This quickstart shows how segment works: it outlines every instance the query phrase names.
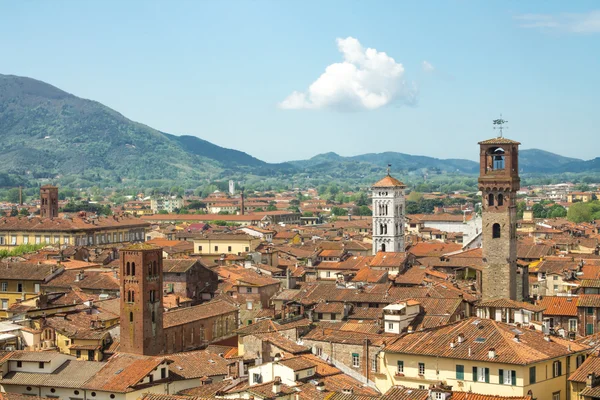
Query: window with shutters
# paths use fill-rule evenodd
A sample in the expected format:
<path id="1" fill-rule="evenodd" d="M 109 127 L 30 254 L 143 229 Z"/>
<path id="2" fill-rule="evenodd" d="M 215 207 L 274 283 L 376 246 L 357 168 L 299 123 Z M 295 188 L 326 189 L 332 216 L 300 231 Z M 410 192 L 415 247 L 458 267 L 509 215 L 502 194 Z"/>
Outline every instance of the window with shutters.
<path id="1" fill-rule="evenodd" d="M 473 381 L 489 383 L 489 368 L 481 367 L 473 367 Z"/>
<path id="2" fill-rule="evenodd" d="M 464 365 L 456 365 L 456 379 L 459 380 L 464 380 Z"/>
<path id="3" fill-rule="evenodd" d="M 403 361 L 399 360 L 397 362 L 397 373 L 400 374 L 404 373 L 404 365 Z"/>
<path id="4" fill-rule="evenodd" d="M 419 375 L 424 375 L 425 373 L 425 364 L 423 363 L 419 363 L 418 366 Z"/>
<path id="5" fill-rule="evenodd" d="M 352 353 L 352 366 L 355 367 L 359 367 L 360 365 L 360 361 L 359 354 L 357 353 Z"/>
<path id="6" fill-rule="evenodd" d="M 553 364 L 553 377 L 557 377 L 562 375 L 562 363 L 559 361 L 555 361 Z"/>
<path id="7" fill-rule="evenodd" d="M 536 367 L 534 366 L 529 368 L 529 383 L 532 384 L 536 383 Z"/>
<path id="8" fill-rule="evenodd" d="M 560 400 L 560 391 L 558 392 L 554 392 L 552 395 L 552 400 Z"/>
<path id="9" fill-rule="evenodd" d="M 499 382 L 500 384 L 509 385 L 515 385 L 516 377 L 516 371 L 512 370 L 506 370 L 500 369 L 499 372 Z"/>

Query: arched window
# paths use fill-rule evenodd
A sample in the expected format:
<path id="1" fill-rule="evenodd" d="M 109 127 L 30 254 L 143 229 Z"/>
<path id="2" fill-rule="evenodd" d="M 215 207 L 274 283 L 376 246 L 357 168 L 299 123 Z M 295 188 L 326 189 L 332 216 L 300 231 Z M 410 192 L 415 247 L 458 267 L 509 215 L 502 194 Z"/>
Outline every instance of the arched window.
<path id="1" fill-rule="evenodd" d="M 150 261 L 148 264 L 148 275 L 151 276 L 152 276 L 152 264 Z"/>
<path id="2" fill-rule="evenodd" d="M 384 252 L 386 251 L 386 245 L 383 243 L 381 246 L 381 251 Z"/>
<path id="3" fill-rule="evenodd" d="M 134 316 L 133 318 L 133 312 L 130 312 L 129 317 L 130 322 L 134 322 L 133 321 Z"/>
<path id="4" fill-rule="evenodd" d="M 131 265 L 131 275 L 133 275 L 134 277 L 135 273 L 135 262 L 132 262 Z"/>
<path id="5" fill-rule="evenodd" d="M 156 277 L 158 275 L 157 264 L 157 262 L 155 261 L 153 261 L 153 273 Z"/>
<path id="6" fill-rule="evenodd" d="M 387 217 L 388 213 L 388 206 L 386 203 L 385 208 L 385 214 Z"/>
<path id="7" fill-rule="evenodd" d="M 494 223 L 492 229 L 492 237 L 495 238 L 500 238 L 501 236 L 501 228 L 499 223 Z"/>
<path id="8" fill-rule="evenodd" d="M 126 264 L 126 275 L 130 275 L 130 264 L 128 261 Z"/>
<path id="9" fill-rule="evenodd" d="M 494 196 L 491 192 L 488 196 L 488 205 L 490 206 L 494 206 Z"/>
<path id="10" fill-rule="evenodd" d="M 501 194 L 498 195 L 498 200 L 497 202 L 498 206 L 503 206 L 503 200 L 504 202 L 503 195 Z"/>
<path id="11" fill-rule="evenodd" d="M 135 302 L 135 292 L 133 291 L 131 291 L 131 302 Z"/>
<path id="12" fill-rule="evenodd" d="M 130 304 L 131 300 L 131 291 L 128 291 L 127 294 L 127 302 L 129 302 Z"/>

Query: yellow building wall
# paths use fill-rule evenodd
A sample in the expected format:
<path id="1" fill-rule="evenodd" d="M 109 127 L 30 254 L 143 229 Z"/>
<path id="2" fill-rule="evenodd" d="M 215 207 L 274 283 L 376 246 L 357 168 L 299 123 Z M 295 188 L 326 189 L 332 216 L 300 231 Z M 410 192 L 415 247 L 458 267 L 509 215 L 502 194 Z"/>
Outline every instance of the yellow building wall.
<path id="1" fill-rule="evenodd" d="M 525 396 L 531 390 L 535 399 L 552 399 L 552 394 L 561 391 L 561 400 L 566 398 L 568 388 L 567 378 L 575 369 L 575 358 L 578 353 L 571 354 L 571 367 L 567 369 L 567 356 L 524 366 L 479 361 L 475 361 L 400 354 L 383 352 L 380 356 L 379 363 L 379 373 L 373 375 L 373 379 L 380 391 L 384 393 L 395 385 L 403 385 L 407 387 L 418 388 L 423 385 L 426 389 L 430 385 L 441 381 L 452 386 L 454 391 L 471 391 L 475 393 L 490 394 L 505 396 Z M 516 370 L 516 385 L 505 385 L 499 383 L 499 369 Z M 489 383 L 481 382 L 473 382 L 472 367 L 480 367 L 489 368 Z M 562 375 L 553 379 L 553 362 L 558 360 L 562 362 Z M 529 378 L 529 369 L 532 365 L 536 367 L 536 383 L 530 385 Z M 456 365 L 464 365 L 464 380 L 456 380 Z M 398 360 L 402 360 L 404 364 L 404 376 L 396 375 Z M 420 362 L 425 363 L 425 374 L 421 377 L 418 373 L 418 366 Z"/>
<path id="2" fill-rule="evenodd" d="M 260 239 L 244 240 L 237 240 L 233 239 L 194 239 L 194 252 L 198 254 L 236 254 L 254 251 L 260 242 Z"/>
<path id="3" fill-rule="evenodd" d="M 68 232 L 22 232 L 18 231 L 14 232 L 0 231 L 0 237 L 4 238 L 4 244 L 0 244 L 0 249 L 5 250 L 10 250 L 15 247 L 24 244 L 57 244 L 78 245 L 77 240 L 81 238 L 88 238 L 88 232 L 80 232 L 76 233 Z M 129 228 L 125 229 L 111 229 L 96 231 L 93 233 L 94 239 L 94 244 L 101 244 L 132 241 L 131 237 L 126 241 L 125 234 L 130 232 Z M 110 238 L 106 237 L 105 241 L 101 242 L 97 239 L 102 235 L 110 235 Z M 145 239 L 145 233 L 142 238 Z M 121 234 L 122 240 L 119 239 Z"/>
<path id="4" fill-rule="evenodd" d="M 70 349 L 69 346 L 73 344 L 81 346 L 100 346 L 101 349 L 104 341 L 102 340 L 76 339 L 74 344 L 72 339 L 58 332 L 55 332 L 56 336 L 56 344 L 60 352 L 64 354 L 69 354 L 73 356 L 77 356 L 77 349 Z M 87 350 L 81 350 L 79 360 L 90 360 Z M 94 361 L 102 361 L 102 354 L 99 349 L 94 351 Z"/>
<path id="5" fill-rule="evenodd" d="M 30 299 L 39 295 L 39 290 L 37 293 L 35 290 L 35 285 L 36 283 L 41 285 L 41 281 L 13 280 L 0 280 L 0 285 L 3 281 L 7 283 L 7 291 L 0 291 L 0 300 L 8 300 L 8 307 L 17 302 L 22 300 L 26 300 Z M 8 318 L 8 315 L 5 309 L 0 309 L 0 318 Z M 22 283 L 22 292 L 17 291 L 19 282 Z"/>

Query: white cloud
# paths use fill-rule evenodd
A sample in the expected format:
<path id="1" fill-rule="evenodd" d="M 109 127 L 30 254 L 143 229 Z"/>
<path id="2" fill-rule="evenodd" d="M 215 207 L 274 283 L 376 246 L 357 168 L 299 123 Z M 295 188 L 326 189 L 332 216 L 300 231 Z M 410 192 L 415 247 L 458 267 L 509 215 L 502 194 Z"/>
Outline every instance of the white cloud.
<path id="1" fill-rule="evenodd" d="M 596 33 L 600 33 L 600 10 L 594 10 L 586 13 L 565 13 L 553 15 L 551 14 L 527 14 L 516 16 L 515 19 L 521 21 L 521 27 L 528 28 L 535 28 L 559 30 L 574 33 L 585 34 Z"/>
<path id="2" fill-rule="evenodd" d="M 423 71 L 428 72 L 433 72 L 435 69 L 433 65 L 427 61 L 423 61 L 422 63 L 422 67 Z"/>
<path id="3" fill-rule="evenodd" d="M 417 91 L 414 84 L 409 84 L 403 80 L 405 70 L 403 66 L 385 53 L 372 48 L 364 48 L 357 39 L 350 37 L 344 39 L 338 38 L 336 43 L 345 61 L 327 66 L 324 73 L 310 85 L 307 91 L 303 92 L 295 91 L 280 103 L 279 107 L 285 109 L 324 109 L 328 108 L 342 110 L 372 110 L 393 103 L 415 104 Z"/>

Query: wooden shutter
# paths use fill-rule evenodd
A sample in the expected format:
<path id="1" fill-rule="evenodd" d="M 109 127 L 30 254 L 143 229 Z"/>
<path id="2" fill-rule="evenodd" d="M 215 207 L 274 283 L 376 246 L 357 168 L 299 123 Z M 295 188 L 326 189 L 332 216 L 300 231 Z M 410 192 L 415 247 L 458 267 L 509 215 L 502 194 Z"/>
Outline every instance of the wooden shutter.
<path id="1" fill-rule="evenodd" d="M 515 386 L 516 384 L 516 372 L 517 371 L 513 370 L 511 372 L 511 385 Z"/>
<path id="2" fill-rule="evenodd" d="M 473 377 L 473 381 L 476 382 L 477 380 L 477 367 L 473 367 L 472 369 Z"/>
<path id="3" fill-rule="evenodd" d="M 504 371 L 503 369 L 499 369 L 499 384 L 504 384 Z"/>
<path id="4" fill-rule="evenodd" d="M 489 383 L 489 368 L 485 368 L 485 382 L 488 383 Z"/>

